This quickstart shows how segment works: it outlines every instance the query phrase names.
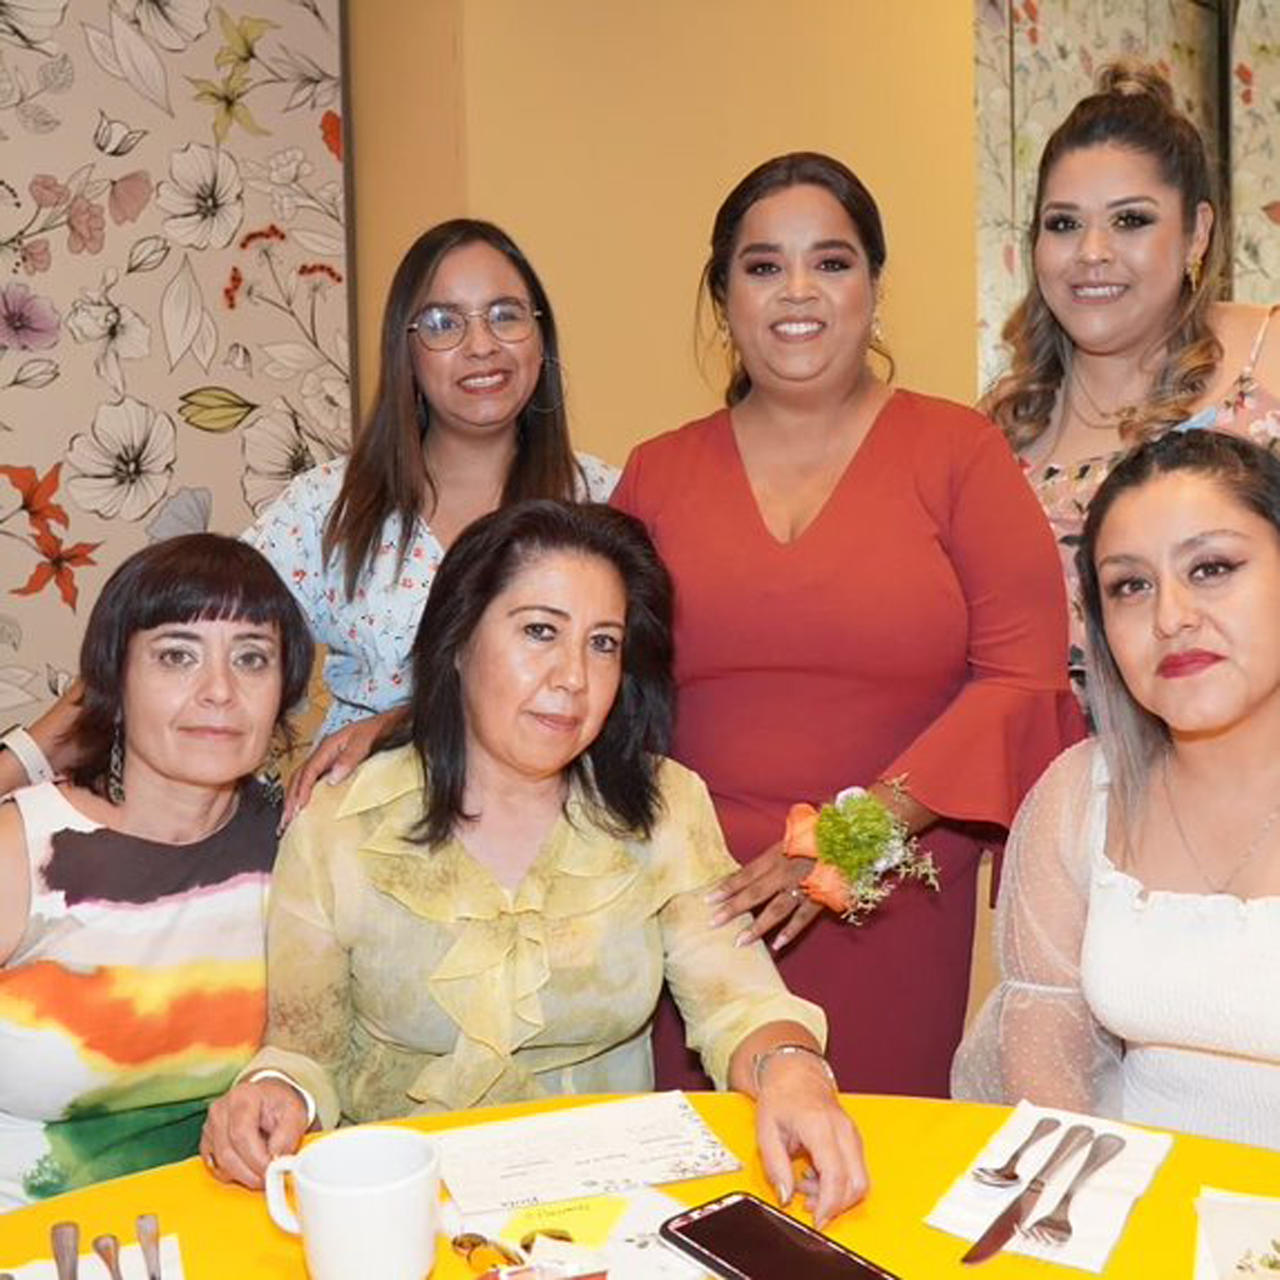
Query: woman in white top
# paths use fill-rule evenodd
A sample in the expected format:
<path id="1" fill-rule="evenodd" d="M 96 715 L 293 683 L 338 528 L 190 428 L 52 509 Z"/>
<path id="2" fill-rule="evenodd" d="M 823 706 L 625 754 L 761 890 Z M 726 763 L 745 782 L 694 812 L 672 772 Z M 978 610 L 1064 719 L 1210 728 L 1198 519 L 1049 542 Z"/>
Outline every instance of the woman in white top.
<path id="1" fill-rule="evenodd" d="M 1090 506 L 1078 558 L 1090 650 L 1090 685 L 1100 736 L 1061 755 L 1025 801 L 1011 838 L 996 926 L 1002 979 L 956 1055 L 952 1083 L 955 1096 L 1011 1102 L 1019 1098 L 1280 1149 L 1280 1002 L 1274 994 L 1280 967 L 1280 462 L 1266 449 L 1223 432 L 1172 432 L 1141 446 L 1115 467 Z"/>

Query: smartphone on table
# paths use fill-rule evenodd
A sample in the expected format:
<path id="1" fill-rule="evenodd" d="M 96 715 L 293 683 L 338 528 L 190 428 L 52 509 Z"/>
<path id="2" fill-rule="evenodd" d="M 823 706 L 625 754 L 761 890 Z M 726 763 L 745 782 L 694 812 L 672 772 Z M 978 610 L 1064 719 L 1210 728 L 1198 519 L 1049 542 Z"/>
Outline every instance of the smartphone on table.
<path id="1" fill-rule="evenodd" d="M 660 1239 L 715 1274 L 730 1280 L 848 1280 L 900 1280 L 896 1276 L 747 1192 L 734 1192 L 671 1217 L 659 1227 Z"/>

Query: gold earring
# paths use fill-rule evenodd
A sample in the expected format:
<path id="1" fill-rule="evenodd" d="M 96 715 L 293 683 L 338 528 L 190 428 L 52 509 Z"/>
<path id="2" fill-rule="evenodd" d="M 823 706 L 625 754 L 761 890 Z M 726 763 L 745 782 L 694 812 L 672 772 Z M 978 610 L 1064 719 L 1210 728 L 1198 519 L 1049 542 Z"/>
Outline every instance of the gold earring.
<path id="1" fill-rule="evenodd" d="M 870 333 L 872 345 L 879 346 L 883 343 L 883 326 L 878 312 L 873 314 Z"/>
<path id="2" fill-rule="evenodd" d="M 1185 274 L 1190 290 L 1194 294 L 1199 288 L 1202 275 L 1202 261 L 1199 257 L 1188 260 L 1185 270 Z"/>

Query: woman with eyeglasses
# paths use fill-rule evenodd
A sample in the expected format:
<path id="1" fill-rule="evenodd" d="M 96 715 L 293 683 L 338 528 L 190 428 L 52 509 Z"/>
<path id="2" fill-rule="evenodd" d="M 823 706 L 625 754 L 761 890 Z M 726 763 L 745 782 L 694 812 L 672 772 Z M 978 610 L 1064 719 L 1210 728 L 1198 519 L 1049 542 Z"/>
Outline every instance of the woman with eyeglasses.
<path id="1" fill-rule="evenodd" d="M 445 551 L 470 521 L 508 502 L 536 497 L 605 501 L 616 482 L 617 470 L 570 447 L 552 306 L 534 269 L 517 245 L 496 225 L 476 219 L 453 219 L 429 229 L 408 249 L 393 278 L 383 316 L 380 377 L 374 407 L 348 458 L 325 463 L 297 477 L 244 535 L 267 557 L 296 597 L 327 654 L 324 676 L 332 700 L 320 734 L 323 740 L 293 779 L 284 816 L 288 819 L 326 771 L 336 782 L 367 755 L 375 739 L 401 717 L 409 689 L 409 651 L 427 593 Z M 69 763 L 56 735 L 75 708 L 62 701 L 15 744 L 29 758 L 38 745 L 60 768 Z M 16 753 L 0 753 L 0 794 L 29 779 L 19 773 Z"/>

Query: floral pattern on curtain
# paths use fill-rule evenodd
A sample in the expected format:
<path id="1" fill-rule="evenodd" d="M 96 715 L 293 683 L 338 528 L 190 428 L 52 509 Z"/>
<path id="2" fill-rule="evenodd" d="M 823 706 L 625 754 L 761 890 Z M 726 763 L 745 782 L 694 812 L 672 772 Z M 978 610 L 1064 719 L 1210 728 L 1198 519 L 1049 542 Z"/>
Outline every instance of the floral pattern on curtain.
<path id="1" fill-rule="evenodd" d="M 1163 67 L 1182 105 L 1194 119 L 1210 147 L 1216 151 L 1218 121 L 1214 90 L 1216 29 L 1213 12 L 1188 0 L 976 0 L 975 24 L 978 226 L 979 395 L 986 390 L 1004 369 L 1007 358 L 999 336 L 1005 320 L 1025 291 L 1027 282 L 1026 239 L 1040 153 L 1047 138 L 1077 100 L 1092 89 L 1099 68 L 1120 55 L 1138 56 Z"/>
<path id="2" fill-rule="evenodd" d="M 339 0 L 0 0 L 0 598 L 0 723 L 29 718 L 68 681 L 75 668 L 83 618 L 110 570 L 148 540 L 205 527 L 236 533 L 299 470 L 344 451 L 350 438 L 351 394 Z"/>
<path id="3" fill-rule="evenodd" d="M 1232 116 L 1232 200 L 1234 296 L 1239 300 L 1271 305 L 1280 301 L 1280 4 L 1273 0 L 1241 0 L 1237 13 L 1232 60 L 1231 106 Z"/>

